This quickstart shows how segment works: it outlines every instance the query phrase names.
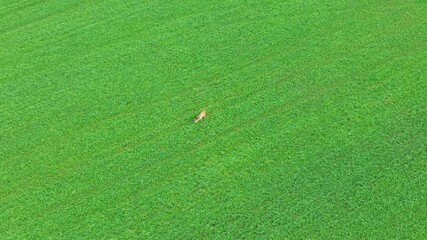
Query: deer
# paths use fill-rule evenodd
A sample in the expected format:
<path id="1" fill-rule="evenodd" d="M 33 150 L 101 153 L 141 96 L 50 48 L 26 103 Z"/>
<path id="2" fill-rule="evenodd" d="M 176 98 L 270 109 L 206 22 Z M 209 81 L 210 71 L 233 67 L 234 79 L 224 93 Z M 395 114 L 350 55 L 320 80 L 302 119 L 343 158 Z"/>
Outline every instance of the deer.
<path id="1" fill-rule="evenodd" d="M 205 117 L 206 117 L 206 110 L 204 110 L 194 119 L 194 123 L 196 123 L 200 121 Z"/>

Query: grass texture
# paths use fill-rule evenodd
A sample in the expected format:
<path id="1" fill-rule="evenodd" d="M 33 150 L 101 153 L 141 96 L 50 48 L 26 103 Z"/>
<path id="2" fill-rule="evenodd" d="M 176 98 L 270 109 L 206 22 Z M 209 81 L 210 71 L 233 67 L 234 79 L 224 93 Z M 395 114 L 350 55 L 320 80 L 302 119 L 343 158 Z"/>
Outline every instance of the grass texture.
<path id="1" fill-rule="evenodd" d="M 158 1 L 106 1 L 0 0 L 0 239 L 427 239 L 427 1 L 363 0 L 304 1 L 300 0 Z M 192 120 L 203 108 L 207 110 L 207 118 L 196 125 Z"/>

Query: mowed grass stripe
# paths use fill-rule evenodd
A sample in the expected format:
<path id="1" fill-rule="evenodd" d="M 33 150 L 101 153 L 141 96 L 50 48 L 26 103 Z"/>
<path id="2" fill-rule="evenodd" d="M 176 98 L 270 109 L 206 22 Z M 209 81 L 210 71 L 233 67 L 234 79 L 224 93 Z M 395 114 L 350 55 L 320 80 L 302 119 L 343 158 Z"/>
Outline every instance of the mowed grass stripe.
<path id="1" fill-rule="evenodd" d="M 82 27 L 71 29 L 73 34 L 64 36 L 63 32 L 59 34 L 47 39 L 44 35 L 40 35 L 42 45 L 30 45 L 20 48 L 22 54 L 37 53 L 44 50 L 42 47 L 48 44 L 53 47 L 63 46 L 64 43 L 58 42 L 58 38 L 62 40 L 66 40 L 70 43 L 75 44 L 77 40 L 70 38 L 83 33 L 81 31 L 95 30 L 97 31 L 104 30 L 103 25 L 113 24 L 119 30 L 118 33 L 109 31 L 103 34 L 109 33 L 108 41 L 103 44 L 97 43 L 98 47 L 94 50 L 93 48 L 86 49 L 82 48 L 81 52 L 85 54 L 89 51 L 99 53 L 99 46 L 108 50 L 120 43 L 129 44 L 129 37 L 133 36 L 136 29 L 144 32 L 143 38 L 151 38 L 161 32 L 171 32 L 172 36 L 179 34 L 174 31 L 163 29 L 172 27 L 176 28 L 177 23 L 186 23 L 193 18 L 197 17 L 198 21 L 190 21 L 196 26 L 201 25 L 197 22 L 209 11 L 197 12 L 189 8 L 185 10 L 191 10 L 190 14 L 185 14 L 181 17 L 176 17 L 172 15 L 166 19 L 161 19 L 160 23 L 152 21 L 149 17 L 153 18 L 152 13 L 152 9 L 159 6 L 159 4 L 138 4 L 141 6 L 127 6 L 121 11 L 129 11 L 124 19 L 120 14 L 123 13 L 113 9 L 104 3 L 97 9 L 86 12 L 75 12 L 79 16 L 73 16 L 73 18 L 82 18 Z M 147 18 L 150 24 L 144 23 L 140 25 L 135 25 L 133 30 L 128 32 L 127 29 L 122 29 L 118 25 L 123 25 L 127 23 L 131 20 L 141 20 Z M 30 29 L 24 29 L 27 31 L 33 31 L 36 33 L 45 29 L 61 26 L 58 22 L 47 21 L 45 25 L 40 25 L 36 30 Z M 87 26 L 87 22 L 91 22 L 94 17 L 88 14 L 95 11 L 107 15 L 102 21 L 96 21 Z M 66 26 L 62 27 L 61 31 L 70 30 L 68 26 L 71 22 L 63 21 Z M 220 12 L 228 12 L 235 11 L 235 8 L 224 8 Z M 166 13 L 175 7 L 168 7 Z M 108 15 L 105 10 L 114 11 Z M 84 46 L 88 45 L 83 42 L 79 42 Z M 163 34 L 163 38 L 171 35 Z M 63 18 L 57 17 L 58 21 Z M 114 28 L 106 30 L 116 30 Z M 122 39 L 126 39 L 125 43 Z M 147 16 L 144 14 L 150 14 Z"/>
<path id="2" fill-rule="evenodd" d="M 76 6 L 70 6 L 70 4 L 64 3 L 64 5 L 59 5 L 46 3 L 44 10 L 40 10 L 40 6 L 33 5 L 34 8 L 28 8 L 24 10 L 13 11 L 13 13 L 8 15 L 1 18 L 1 23 L 3 23 L 1 27 L 0 35 L 7 35 L 13 33 L 18 30 L 22 28 L 31 28 L 38 25 L 38 23 L 47 21 L 53 18 L 57 15 L 61 14 L 70 10 L 71 8 Z M 29 16 L 31 18 L 26 18 Z"/>
<path id="3" fill-rule="evenodd" d="M 9 3 L 6 3 L 6 1 L 2 1 L 2 3 L 0 7 L 0 17 L 4 17 L 14 13 L 18 11 L 24 10 L 31 7 L 36 5 L 42 2 L 43 1 L 22 1 L 18 2 L 14 1 L 9 1 Z"/>
<path id="4" fill-rule="evenodd" d="M 38 48 L 34 48 L 32 49 L 36 49 Z M 112 47 L 114 47 L 113 45 Z M 220 17 L 221 17 L 221 16 L 220 15 Z M 156 30 L 157 30 L 157 29 L 156 28 Z"/>

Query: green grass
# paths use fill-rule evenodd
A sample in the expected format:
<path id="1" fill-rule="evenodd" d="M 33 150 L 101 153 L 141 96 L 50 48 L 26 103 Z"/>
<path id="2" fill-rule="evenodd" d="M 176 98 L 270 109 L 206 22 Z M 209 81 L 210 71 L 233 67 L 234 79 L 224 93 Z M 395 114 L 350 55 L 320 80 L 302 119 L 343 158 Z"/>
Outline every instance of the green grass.
<path id="1" fill-rule="evenodd" d="M 51 1 L 20 1 L 2 0 L 0 6 L 0 239 L 358 239 L 427 239 L 427 56 L 427 3 L 421 0 L 407 1 L 384 0 L 372 1 L 335 0 L 331 1 L 272 0 L 262 1 Z M 208 117 L 197 125 L 191 121 L 205 107 Z"/>

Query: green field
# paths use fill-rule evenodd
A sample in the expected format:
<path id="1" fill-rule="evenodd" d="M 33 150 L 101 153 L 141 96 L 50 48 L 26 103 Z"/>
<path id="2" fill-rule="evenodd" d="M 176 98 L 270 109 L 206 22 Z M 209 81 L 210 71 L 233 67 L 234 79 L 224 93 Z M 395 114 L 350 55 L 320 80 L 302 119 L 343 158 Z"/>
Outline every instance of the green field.
<path id="1" fill-rule="evenodd" d="M 427 239 L 427 1 L 361 0 L 304 1 L 300 0 L 158 1 L 106 1 L 0 0 L 0 239 Z M 207 118 L 194 125 L 193 119 L 204 108 L 207 112 Z"/>

